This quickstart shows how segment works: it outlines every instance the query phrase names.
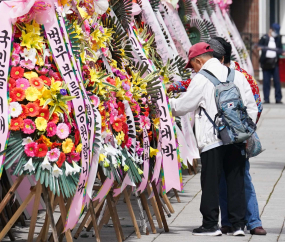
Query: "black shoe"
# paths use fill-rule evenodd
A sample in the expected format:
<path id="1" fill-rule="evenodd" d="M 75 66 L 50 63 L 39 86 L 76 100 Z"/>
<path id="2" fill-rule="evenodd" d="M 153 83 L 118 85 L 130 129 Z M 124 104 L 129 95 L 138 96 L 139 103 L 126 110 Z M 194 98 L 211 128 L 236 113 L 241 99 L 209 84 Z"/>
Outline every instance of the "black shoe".
<path id="1" fill-rule="evenodd" d="M 233 234 L 233 230 L 232 227 L 228 226 L 222 226 L 220 230 L 221 230 L 222 234 L 228 235 L 232 235 Z"/>
<path id="2" fill-rule="evenodd" d="M 222 233 L 218 226 L 217 225 L 209 229 L 207 229 L 202 226 L 198 228 L 193 230 L 193 235 L 204 236 L 221 236 L 222 234 Z"/>
<path id="3" fill-rule="evenodd" d="M 235 236 L 245 236 L 244 229 L 240 228 L 242 227 L 236 227 L 238 228 L 233 228 L 233 232 L 232 235 Z"/>
<path id="4" fill-rule="evenodd" d="M 276 104 L 283 104 L 283 102 L 281 101 L 276 101 Z"/>
<path id="5" fill-rule="evenodd" d="M 270 102 L 268 101 L 264 101 L 263 104 L 270 104 Z"/>

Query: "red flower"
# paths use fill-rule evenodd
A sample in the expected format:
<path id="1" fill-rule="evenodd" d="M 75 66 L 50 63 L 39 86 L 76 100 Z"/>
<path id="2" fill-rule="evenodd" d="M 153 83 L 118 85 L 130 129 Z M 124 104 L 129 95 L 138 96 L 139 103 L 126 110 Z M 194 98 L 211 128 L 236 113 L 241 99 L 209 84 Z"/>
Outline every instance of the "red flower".
<path id="1" fill-rule="evenodd" d="M 22 109 L 22 113 L 17 117 L 19 117 L 23 119 L 25 119 L 27 116 L 27 109 L 25 105 L 21 104 Z"/>
<path id="2" fill-rule="evenodd" d="M 58 115 L 54 112 L 52 115 L 50 120 L 48 121 L 51 122 L 52 122 L 56 124 L 58 123 L 59 119 Z"/>
<path id="3" fill-rule="evenodd" d="M 80 134 L 77 128 L 75 131 L 74 137 L 75 139 L 74 144 L 77 146 L 80 140 Z"/>
<path id="4" fill-rule="evenodd" d="M 122 123 L 122 129 L 125 134 L 125 136 L 128 132 L 128 125 L 126 123 Z"/>
<path id="5" fill-rule="evenodd" d="M 51 80 L 47 77 L 43 75 L 39 77 L 44 83 L 45 84 L 49 86 L 51 85 Z"/>
<path id="6" fill-rule="evenodd" d="M 66 157 L 64 153 L 62 152 L 61 151 L 58 161 L 56 163 L 59 168 L 60 168 L 66 159 Z"/>
<path id="7" fill-rule="evenodd" d="M 122 119 L 117 119 L 113 122 L 112 126 L 114 130 L 118 132 L 122 131 L 122 124 L 123 124 L 121 120 Z"/>
<path id="8" fill-rule="evenodd" d="M 38 146 L 37 153 L 37 157 L 45 157 L 48 151 L 48 149 L 47 145 L 43 143 L 44 144 L 38 144 L 37 148 Z"/>
<path id="9" fill-rule="evenodd" d="M 11 69 L 10 76 L 15 79 L 22 78 L 24 74 L 24 69 L 21 67 L 12 67 Z"/>
<path id="10" fill-rule="evenodd" d="M 41 79 L 37 77 L 33 77 L 35 78 L 31 78 L 29 81 L 31 86 L 37 88 L 37 89 L 41 89 L 44 85 L 42 79 Z"/>
<path id="11" fill-rule="evenodd" d="M 31 102 L 26 105 L 27 111 L 27 116 L 34 117 L 36 117 L 39 113 L 39 106 L 35 103 Z"/>
<path id="12" fill-rule="evenodd" d="M 25 90 L 24 90 L 20 88 L 14 88 L 11 92 L 12 95 L 11 96 L 12 99 L 18 101 L 23 101 L 25 98 Z"/>
<path id="13" fill-rule="evenodd" d="M 58 147 L 62 145 L 61 143 L 53 142 L 51 146 L 51 149 Z"/>
<path id="14" fill-rule="evenodd" d="M 123 115 L 125 111 L 125 108 L 123 102 L 119 102 L 118 105 L 118 115 Z"/>
<path id="15" fill-rule="evenodd" d="M 18 117 L 18 118 L 11 119 L 10 131 L 11 130 L 15 131 L 17 130 L 21 130 L 19 129 L 23 127 L 23 119 Z"/>
<path id="16" fill-rule="evenodd" d="M 49 110 L 46 108 L 40 108 L 39 111 L 38 117 L 42 117 L 46 119 L 47 120 L 49 120 Z"/>
<path id="17" fill-rule="evenodd" d="M 8 82 L 9 88 L 10 90 L 16 87 L 16 84 L 15 79 L 11 78 L 10 77 Z"/>
<path id="18" fill-rule="evenodd" d="M 106 79 L 107 81 L 108 82 L 112 85 L 116 86 L 116 81 L 113 79 L 109 77 Z"/>

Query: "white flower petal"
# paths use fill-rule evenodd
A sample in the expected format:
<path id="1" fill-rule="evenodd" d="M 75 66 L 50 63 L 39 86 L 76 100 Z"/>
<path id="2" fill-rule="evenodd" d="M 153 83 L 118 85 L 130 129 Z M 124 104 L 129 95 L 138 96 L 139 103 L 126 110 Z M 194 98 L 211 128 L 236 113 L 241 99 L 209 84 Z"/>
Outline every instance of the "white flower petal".
<path id="1" fill-rule="evenodd" d="M 26 137 L 28 138 L 24 138 L 22 144 L 23 145 L 29 144 L 29 143 L 33 142 L 33 139 L 30 137 Z"/>
<path id="2" fill-rule="evenodd" d="M 79 173 L 82 168 L 79 166 L 73 161 L 72 164 L 73 162 L 74 174 L 76 173 Z"/>
<path id="3" fill-rule="evenodd" d="M 43 162 L 41 165 L 42 169 L 45 170 L 45 169 L 50 171 L 52 167 L 51 166 L 49 160 L 48 162 L 48 158 L 46 155 Z"/>
<path id="4" fill-rule="evenodd" d="M 57 163 L 54 163 L 53 168 L 52 175 L 56 177 L 57 178 L 63 174 L 62 170 L 55 164 Z"/>
<path id="5" fill-rule="evenodd" d="M 28 162 L 24 165 L 24 171 L 27 170 L 30 172 L 35 171 L 35 167 L 34 167 L 32 162 L 32 158 L 30 158 Z"/>
<path id="6" fill-rule="evenodd" d="M 22 112 L 22 106 L 17 102 L 11 102 L 9 105 L 9 109 L 11 117 L 15 118 L 19 116 Z"/>
<path id="7" fill-rule="evenodd" d="M 109 4 L 108 0 L 94 0 L 94 4 L 95 10 L 96 13 L 101 15 L 105 13 L 109 7 Z"/>
<path id="8" fill-rule="evenodd" d="M 66 169 L 65 174 L 67 176 L 72 175 L 74 172 L 74 168 L 71 166 L 65 161 L 65 165 Z"/>

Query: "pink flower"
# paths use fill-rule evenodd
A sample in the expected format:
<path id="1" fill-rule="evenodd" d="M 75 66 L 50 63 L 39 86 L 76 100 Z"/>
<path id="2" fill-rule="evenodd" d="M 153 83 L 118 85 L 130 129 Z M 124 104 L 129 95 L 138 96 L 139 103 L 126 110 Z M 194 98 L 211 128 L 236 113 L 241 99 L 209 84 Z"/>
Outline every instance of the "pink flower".
<path id="1" fill-rule="evenodd" d="M 140 128 L 144 128 L 145 126 L 146 129 L 150 129 L 151 123 L 150 124 L 150 119 L 148 117 L 142 116 L 141 117 L 141 121 Z"/>
<path id="2" fill-rule="evenodd" d="M 47 156 L 49 160 L 49 161 L 53 161 L 53 162 L 57 161 L 60 155 L 60 150 L 58 148 L 54 148 L 47 152 Z"/>
<path id="3" fill-rule="evenodd" d="M 65 123 L 62 123 L 58 124 L 56 132 L 57 136 L 61 139 L 64 139 L 68 137 L 69 133 L 69 128 Z"/>
<path id="4" fill-rule="evenodd" d="M 14 49 L 13 50 L 13 54 L 20 54 L 21 48 L 19 43 L 15 43 L 14 41 L 13 45 Z"/>
<path id="5" fill-rule="evenodd" d="M 112 125 L 117 118 L 118 112 L 116 109 L 112 109 L 111 113 L 110 114 L 110 122 Z"/>
<path id="6" fill-rule="evenodd" d="M 56 134 L 57 128 L 55 123 L 51 122 L 50 121 L 47 125 L 47 136 L 50 137 L 54 136 Z"/>
<path id="7" fill-rule="evenodd" d="M 72 110 L 72 101 L 67 101 L 66 103 L 68 107 L 68 111 L 71 112 Z"/>
<path id="8" fill-rule="evenodd" d="M 30 60 L 21 60 L 20 63 L 21 67 L 31 70 L 35 68 L 35 64 L 32 64 L 34 63 Z"/>
<path id="9" fill-rule="evenodd" d="M 146 104 L 147 99 L 144 97 L 142 99 L 141 97 L 142 103 L 142 104 Z"/>
<path id="10" fill-rule="evenodd" d="M 32 142 L 30 143 L 29 143 L 25 145 L 25 149 L 24 150 L 27 156 L 31 157 L 35 157 L 37 154 L 37 144 L 36 142 Z"/>
<path id="11" fill-rule="evenodd" d="M 90 97 L 90 98 L 92 102 L 96 109 L 99 105 L 100 103 L 100 100 L 98 96 L 94 95 L 93 95 L 91 96 Z"/>
<path id="12" fill-rule="evenodd" d="M 36 66 L 35 68 L 37 72 L 38 73 L 42 75 L 45 75 L 49 72 L 50 66 L 51 65 L 45 64 L 46 65 L 42 67 Z"/>
<path id="13" fill-rule="evenodd" d="M 24 122 L 24 124 L 22 129 L 25 134 L 30 134 L 34 133 L 34 132 L 36 128 L 36 126 L 34 122 L 30 119 L 26 119 L 22 122 Z"/>
<path id="14" fill-rule="evenodd" d="M 74 152 L 71 152 L 69 158 L 70 156 L 70 160 L 73 161 L 78 162 L 80 159 L 80 154 L 76 152 L 72 151 Z"/>
<path id="15" fill-rule="evenodd" d="M 29 81 L 27 79 L 23 78 L 20 78 L 16 80 L 16 87 L 20 88 L 24 90 L 25 90 L 29 87 L 30 87 Z"/>
<path id="16" fill-rule="evenodd" d="M 20 56 L 18 54 L 14 54 L 13 52 L 11 59 L 12 63 L 11 61 L 12 65 L 13 66 L 17 66 L 19 64 L 20 60 Z"/>
<path id="17" fill-rule="evenodd" d="M 90 34 L 90 27 L 88 21 L 89 20 L 85 20 L 84 22 L 84 26 L 87 34 L 88 34 L 89 37 Z"/>
<path id="18" fill-rule="evenodd" d="M 129 138 L 126 144 L 127 148 L 130 148 L 132 144 L 132 138 Z"/>
<path id="19" fill-rule="evenodd" d="M 129 91 L 125 93 L 125 96 L 130 98 L 131 99 L 133 95 L 131 95 L 133 94 Z"/>

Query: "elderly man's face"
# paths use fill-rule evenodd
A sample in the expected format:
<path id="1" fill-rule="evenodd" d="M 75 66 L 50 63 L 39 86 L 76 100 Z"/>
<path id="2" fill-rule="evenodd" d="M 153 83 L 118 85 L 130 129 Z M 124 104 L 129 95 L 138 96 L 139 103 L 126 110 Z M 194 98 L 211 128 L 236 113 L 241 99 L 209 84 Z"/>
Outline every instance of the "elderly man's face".
<path id="1" fill-rule="evenodd" d="M 195 72 L 198 73 L 202 67 L 203 66 L 202 62 L 200 58 L 194 58 L 191 60 L 191 64 Z"/>

